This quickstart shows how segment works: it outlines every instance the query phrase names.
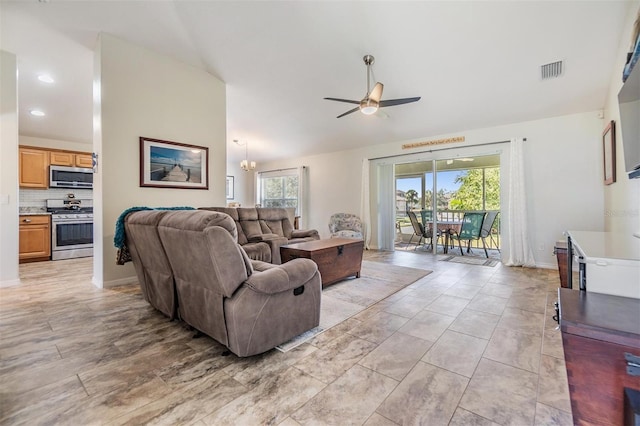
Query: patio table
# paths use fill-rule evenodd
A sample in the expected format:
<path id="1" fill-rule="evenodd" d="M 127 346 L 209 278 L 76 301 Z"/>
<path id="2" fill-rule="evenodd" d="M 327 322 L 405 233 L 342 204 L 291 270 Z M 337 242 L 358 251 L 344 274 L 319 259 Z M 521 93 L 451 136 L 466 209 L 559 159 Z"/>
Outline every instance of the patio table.
<path id="1" fill-rule="evenodd" d="M 447 254 L 448 250 L 451 231 L 459 231 L 463 221 L 437 221 L 437 227 L 439 231 L 443 232 L 445 236 L 444 253 Z"/>

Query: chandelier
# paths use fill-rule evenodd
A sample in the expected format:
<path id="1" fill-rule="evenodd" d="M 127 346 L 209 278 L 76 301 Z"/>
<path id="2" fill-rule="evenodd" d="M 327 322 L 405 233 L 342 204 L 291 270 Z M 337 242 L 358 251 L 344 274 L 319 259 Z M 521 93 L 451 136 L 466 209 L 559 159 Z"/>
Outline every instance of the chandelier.
<path id="1" fill-rule="evenodd" d="M 239 146 L 244 146 L 245 148 L 245 159 L 241 161 L 240 165 L 241 169 L 245 171 L 254 170 L 256 167 L 256 162 L 254 161 L 248 161 L 248 142 L 241 143 L 237 140 L 233 140 L 233 142 Z"/>

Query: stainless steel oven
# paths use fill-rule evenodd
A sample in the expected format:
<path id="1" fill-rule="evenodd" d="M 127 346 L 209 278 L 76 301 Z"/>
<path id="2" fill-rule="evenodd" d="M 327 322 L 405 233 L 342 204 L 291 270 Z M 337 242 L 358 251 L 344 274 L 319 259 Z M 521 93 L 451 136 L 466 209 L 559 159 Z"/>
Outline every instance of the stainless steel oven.
<path id="1" fill-rule="evenodd" d="M 52 260 L 67 259 L 81 257 L 88 257 L 93 255 L 93 216 L 92 207 L 84 207 L 77 201 L 48 200 L 48 209 L 52 214 L 52 233 L 51 237 L 52 245 Z M 58 206 L 60 201 L 63 201 L 62 206 Z"/>

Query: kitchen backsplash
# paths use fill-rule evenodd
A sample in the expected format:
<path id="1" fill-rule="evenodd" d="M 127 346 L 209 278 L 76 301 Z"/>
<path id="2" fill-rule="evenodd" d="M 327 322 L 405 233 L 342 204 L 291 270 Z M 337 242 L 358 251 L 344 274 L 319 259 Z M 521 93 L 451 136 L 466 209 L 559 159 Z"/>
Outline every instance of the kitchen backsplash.
<path id="1" fill-rule="evenodd" d="M 24 189 L 19 189 L 19 207 L 23 208 L 28 207 L 46 208 L 46 200 L 51 199 L 66 199 L 69 194 L 74 194 L 76 199 L 83 200 L 91 200 L 93 197 L 93 191 L 89 189 L 52 188 L 46 190 Z"/>

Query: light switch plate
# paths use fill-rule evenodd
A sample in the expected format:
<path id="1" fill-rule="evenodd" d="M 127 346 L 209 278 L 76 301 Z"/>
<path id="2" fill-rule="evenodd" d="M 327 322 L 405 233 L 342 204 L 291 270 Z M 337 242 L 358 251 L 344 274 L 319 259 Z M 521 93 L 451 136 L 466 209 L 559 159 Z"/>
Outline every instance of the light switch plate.
<path id="1" fill-rule="evenodd" d="M 9 194 L 0 194 L 0 205 L 8 205 L 9 203 L 10 198 Z"/>

